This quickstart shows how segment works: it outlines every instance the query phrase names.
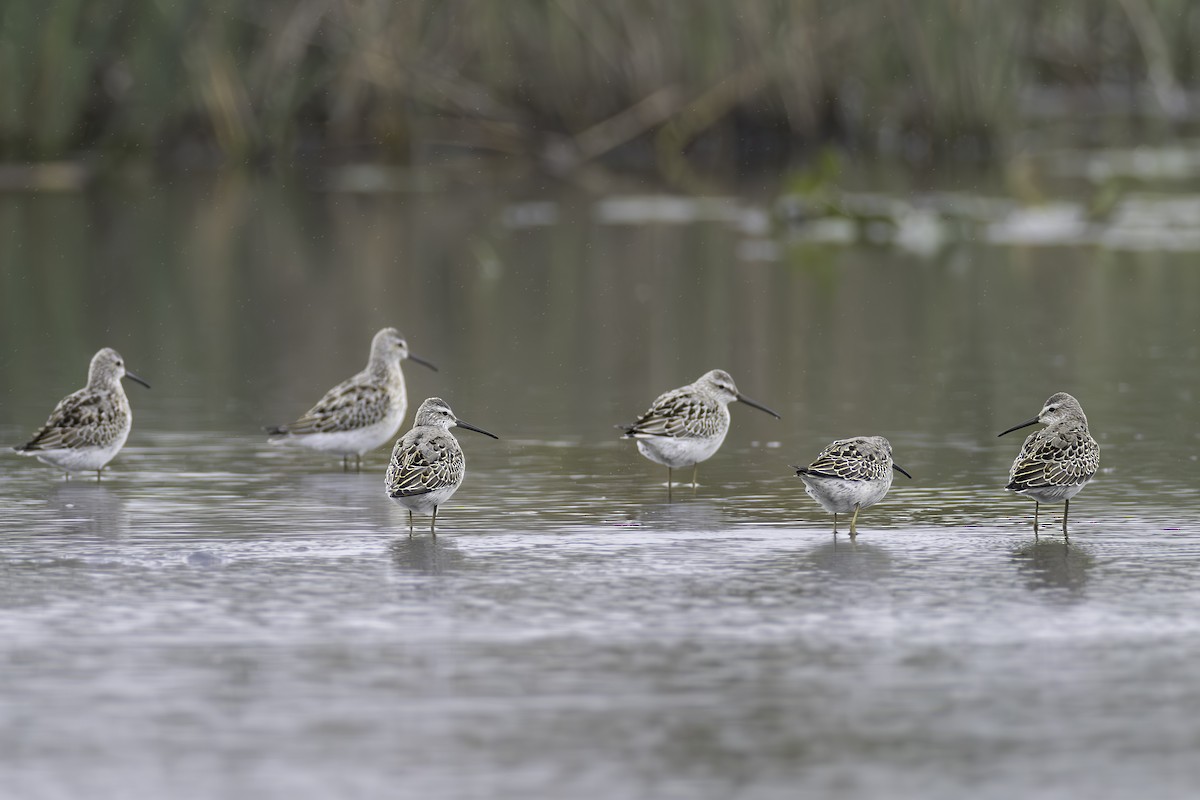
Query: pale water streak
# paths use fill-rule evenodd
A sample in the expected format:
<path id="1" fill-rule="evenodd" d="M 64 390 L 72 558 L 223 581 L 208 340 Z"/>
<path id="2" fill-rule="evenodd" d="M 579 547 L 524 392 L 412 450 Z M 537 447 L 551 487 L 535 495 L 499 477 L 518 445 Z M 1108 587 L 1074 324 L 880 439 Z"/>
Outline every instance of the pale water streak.
<path id="1" fill-rule="evenodd" d="M 829 535 L 827 519 L 791 480 L 764 483 L 742 508 L 732 497 L 748 485 L 730 481 L 668 506 L 638 475 L 607 480 L 555 475 L 564 448 L 523 441 L 512 454 L 480 455 L 438 538 L 408 536 L 377 475 L 316 472 L 308 457 L 221 457 L 256 445 L 236 436 L 194 455 L 192 472 L 172 474 L 165 462 L 185 457 L 165 434 L 100 486 L 24 469 L 5 484 L 16 504 L 5 525 L 0 627 L 7 713 L 2 740 L 7 787 L 21 797 L 170 793 L 174 797 L 373 795 L 403 786 L 406 796 L 787 796 L 797 783 L 836 797 L 881 792 L 922 797 L 1048 795 L 1067 789 L 1117 797 L 1149 782 L 1161 796 L 1181 795 L 1198 776 L 1190 746 L 1199 691 L 1189 677 L 1200 647 L 1196 615 L 1200 528 L 1191 520 L 1168 532 L 1099 501 L 1080 505 L 1073 541 L 1029 534 L 1027 501 L 997 495 L 995 487 L 896 490 L 854 542 Z M 600 446 L 589 457 L 606 470 L 620 470 L 628 452 Z"/>

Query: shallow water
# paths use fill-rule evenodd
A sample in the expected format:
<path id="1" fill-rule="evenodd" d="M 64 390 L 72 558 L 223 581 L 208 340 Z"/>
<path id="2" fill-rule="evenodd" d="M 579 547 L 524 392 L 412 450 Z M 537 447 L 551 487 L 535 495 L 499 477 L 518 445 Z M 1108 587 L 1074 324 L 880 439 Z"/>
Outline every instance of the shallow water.
<path id="1" fill-rule="evenodd" d="M 0 198 L 4 235 L 17 255 L 1 264 L 0 437 L 16 444 L 82 379 L 92 350 L 112 344 L 155 389 L 129 386 L 136 430 L 102 482 L 70 480 L 14 454 L 0 460 L 0 794 L 16 797 L 713 797 L 1193 797 L 1198 784 L 1200 532 L 1195 399 L 1200 392 L 1200 275 L 1182 254 L 959 244 L 924 258 L 880 247 L 781 246 L 780 261 L 742 260 L 745 243 L 765 236 L 719 218 L 642 226 L 613 223 L 610 206 L 580 195 L 347 197 L 224 184 L 146 196 Z M 462 418 L 500 434 L 499 443 L 463 430 L 468 481 L 440 516 L 440 534 L 408 536 L 406 516 L 381 493 L 386 452 L 370 454 L 360 475 L 314 453 L 265 445 L 258 428 L 296 414 L 363 363 L 371 332 L 395 323 L 442 372 L 406 367 L 411 399 L 443 395 Z M 781 411 L 782 422 L 737 405 L 727 444 L 668 505 L 663 472 L 613 435 L 657 394 L 721 365 L 746 394 Z M 1070 544 L 1054 532 L 1062 509 L 1043 507 L 1043 536 L 1032 537 L 1032 503 L 1000 490 L 1021 434 L 995 439 L 1060 389 L 1080 397 L 1102 449 L 1102 472 L 1072 504 Z M 838 436 L 886 434 L 914 481 L 899 477 L 886 501 L 862 513 L 858 540 L 838 536 L 787 469 Z"/>

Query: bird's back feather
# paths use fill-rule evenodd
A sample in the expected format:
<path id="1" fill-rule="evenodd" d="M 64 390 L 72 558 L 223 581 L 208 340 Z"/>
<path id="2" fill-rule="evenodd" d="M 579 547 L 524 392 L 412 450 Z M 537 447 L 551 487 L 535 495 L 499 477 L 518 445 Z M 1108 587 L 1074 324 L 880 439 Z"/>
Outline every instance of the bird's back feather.
<path id="1" fill-rule="evenodd" d="M 268 433 L 276 436 L 333 433 L 366 427 L 381 422 L 388 414 L 396 399 L 392 387 L 374 380 L 366 373 L 361 373 L 331 388 L 312 408 L 294 422 L 268 429 Z"/>
<path id="2" fill-rule="evenodd" d="M 31 452 L 85 447 L 102 447 L 111 443 L 119 436 L 129 420 L 128 404 L 123 395 L 108 391 L 99 392 L 86 388 L 68 395 L 58 403 L 45 423 L 26 444 L 14 448 L 19 452 Z"/>
<path id="3" fill-rule="evenodd" d="M 441 428 L 426 426 L 413 428 L 396 443 L 386 475 L 386 485 L 389 496 L 395 497 L 425 494 L 439 489 L 460 484 L 465 471 L 465 460 L 456 438 Z"/>
<path id="4" fill-rule="evenodd" d="M 723 407 L 714 399 L 694 390 L 689 386 L 667 392 L 657 398 L 650 408 L 632 426 L 622 426 L 630 438 L 657 436 L 664 437 L 688 437 L 707 438 L 720 434 L 725 415 Z"/>
<path id="5" fill-rule="evenodd" d="M 1090 480 L 1098 470 L 1099 458 L 1099 447 L 1084 424 L 1072 423 L 1048 427 L 1034 432 L 1026 439 L 1018 456 L 1010 469 L 1010 482 L 1006 488 L 1013 491 L 1082 485 Z"/>
<path id="6" fill-rule="evenodd" d="M 892 468 L 889 457 L 877 448 L 868 447 L 864 442 L 856 439 L 836 440 L 827 446 L 807 468 L 797 468 L 797 473 L 854 481 L 872 481 L 889 474 Z"/>

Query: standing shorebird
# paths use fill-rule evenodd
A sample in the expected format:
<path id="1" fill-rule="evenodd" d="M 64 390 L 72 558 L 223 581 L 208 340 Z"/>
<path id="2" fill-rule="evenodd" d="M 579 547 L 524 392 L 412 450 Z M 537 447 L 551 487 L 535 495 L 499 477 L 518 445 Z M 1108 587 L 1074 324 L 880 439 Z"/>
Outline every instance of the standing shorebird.
<path id="1" fill-rule="evenodd" d="M 410 536 L 413 530 L 413 511 L 432 515 L 430 532 L 435 535 L 437 508 L 450 498 L 462 484 L 465 473 L 465 459 L 458 441 L 448 430 L 452 427 L 461 427 L 498 439 L 495 435 L 458 419 L 444 400 L 434 397 L 424 401 L 415 414 L 413 428 L 395 442 L 386 476 L 385 485 L 388 497 L 409 510 Z"/>
<path id="2" fill-rule="evenodd" d="M 394 436 L 402 423 L 407 409 L 407 396 L 401 361 L 408 359 L 437 372 L 434 364 L 410 354 L 405 340 L 396 329 L 388 327 L 381 330 L 373 337 L 368 364 L 362 371 L 332 388 L 308 411 L 295 422 L 266 429 L 272 442 L 294 442 L 318 451 L 337 453 L 343 457 L 343 469 L 347 468 L 349 456 L 355 456 L 357 466 L 361 467 L 361 455 L 387 442 Z"/>
<path id="3" fill-rule="evenodd" d="M 850 527 L 850 537 L 856 537 L 856 520 L 859 511 L 875 504 L 884 498 L 891 487 L 894 469 L 912 479 L 909 473 L 893 461 L 891 445 L 885 437 L 871 436 L 837 440 L 828 445 L 808 467 L 792 466 L 806 486 L 806 492 L 817 501 L 824 510 L 834 514 L 834 534 L 837 534 L 837 514 L 853 512 Z"/>
<path id="4" fill-rule="evenodd" d="M 1037 416 L 1004 431 L 999 436 L 1039 423 L 1048 426 L 1029 435 L 1010 469 L 1008 491 L 1028 496 L 1035 500 L 1034 532 L 1037 537 L 1039 504 L 1064 502 L 1063 533 L 1066 537 L 1069 502 L 1094 476 L 1098 468 L 1100 449 L 1090 433 L 1086 417 L 1079 402 L 1070 394 L 1060 392 L 1050 396 Z"/>
<path id="5" fill-rule="evenodd" d="M 780 414 L 740 394 L 730 375 L 722 370 L 711 370 L 692 384 L 669 391 L 659 396 L 652 405 L 634 424 L 617 426 L 626 432 L 623 438 L 635 439 L 641 455 L 668 468 L 668 500 L 671 498 L 672 473 L 675 468 L 693 466 L 692 487 L 696 486 L 697 464 L 713 456 L 724 441 L 730 425 L 729 404 L 737 400 L 778 418 Z"/>
<path id="6" fill-rule="evenodd" d="M 19 453 L 36 457 L 42 462 L 64 469 L 69 480 L 70 472 L 95 471 L 99 482 L 102 470 L 121 450 L 130 432 L 132 421 L 131 409 L 120 379 L 126 377 L 148 388 L 150 384 L 126 369 L 123 358 L 112 348 L 102 348 L 90 361 L 87 386 L 61 399 L 46 422 L 26 444 L 13 448 Z"/>

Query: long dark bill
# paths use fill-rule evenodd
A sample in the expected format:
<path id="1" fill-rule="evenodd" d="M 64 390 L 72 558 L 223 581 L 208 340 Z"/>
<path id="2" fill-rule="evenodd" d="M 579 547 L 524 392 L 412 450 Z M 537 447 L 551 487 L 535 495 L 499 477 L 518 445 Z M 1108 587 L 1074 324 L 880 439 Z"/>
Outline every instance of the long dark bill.
<path id="1" fill-rule="evenodd" d="M 148 383 L 143 379 L 127 369 L 126 369 L 125 373 L 125 377 L 143 386 L 148 389 L 151 388 L 149 383 Z"/>
<path id="2" fill-rule="evenodd" d="M 998 438 L 1015 431 L 1035 424 L 1040 420 L 1037 416 L 1008 429 L 998 434 Z"/>
<path id="3" fill-rule="evenodd" d="M 439 371 L 437 367 L 433 363 L 409 353 L 408 359 L 425 367 L 435 372 Z"/>
<path id="4" fill-rule="evenodd" d="M 779 414 L 767 407 L 740 394 L 737 395 L 737 400 L 750 406 L 766 413 L 778 419 L 782 419 Z"/>
<path id="5" fill-rule="evenodd" d="M 893 469 L 908 477 L 911 481 L 912 475 L 899 465 L 893 462 Z"/>
<path id="6" fill-rule="evenodd" d="M 456 426 L 477 432 L 498 440 L 499 437 L 485 430 L 467 423 L 461 420 L 456 420 Z"/>

